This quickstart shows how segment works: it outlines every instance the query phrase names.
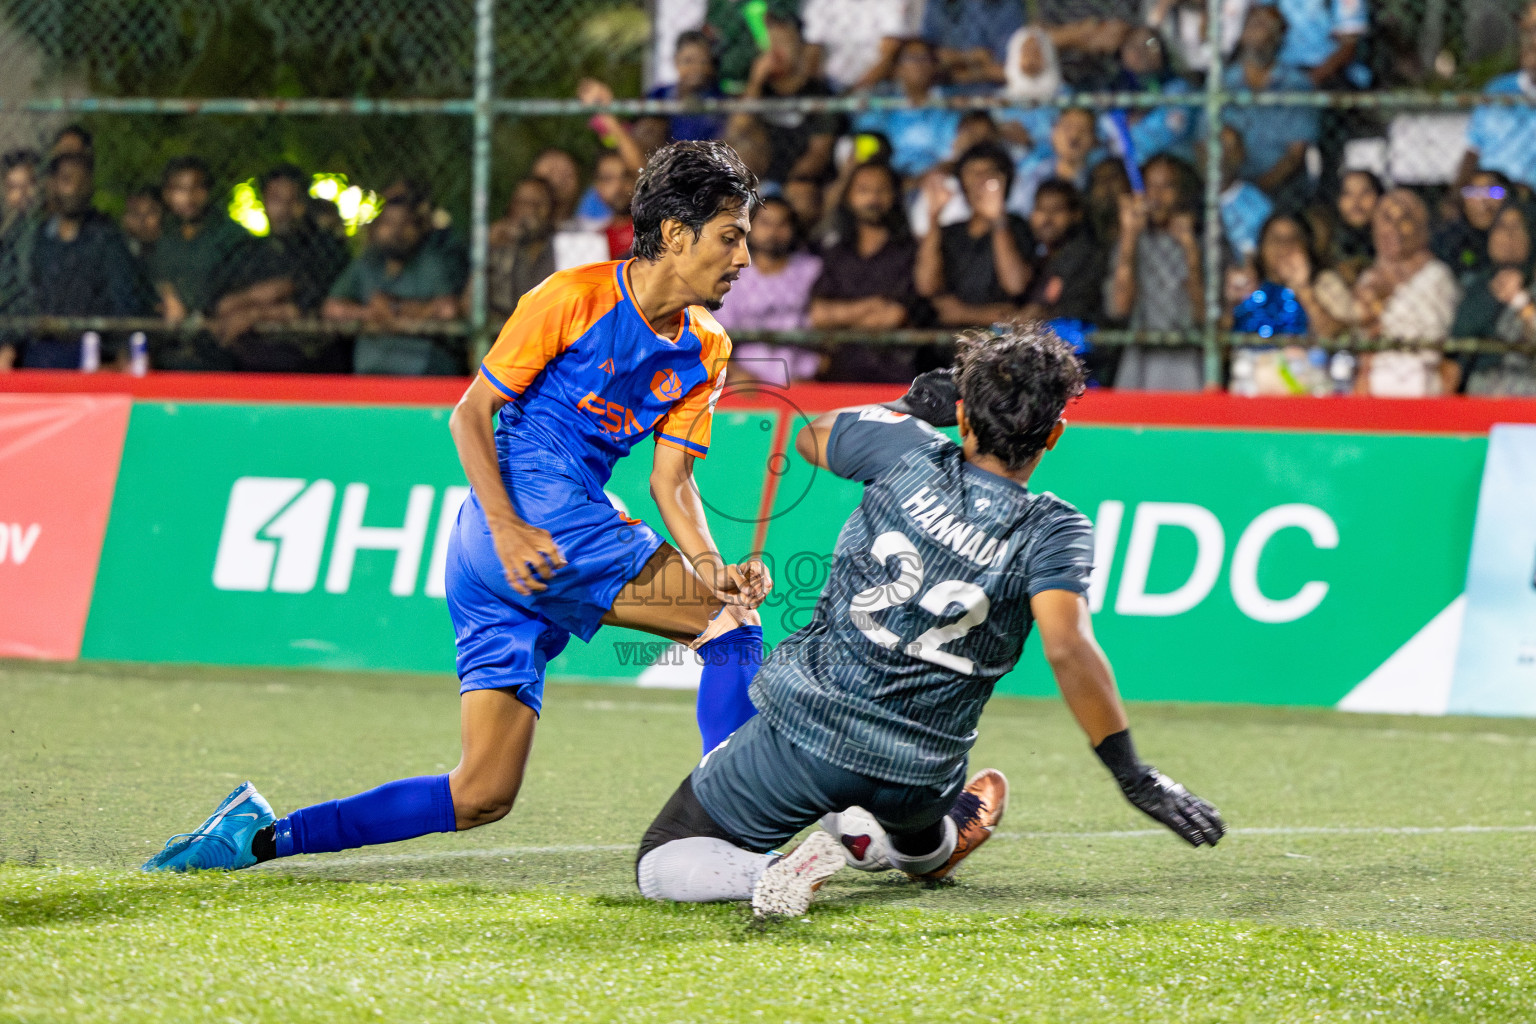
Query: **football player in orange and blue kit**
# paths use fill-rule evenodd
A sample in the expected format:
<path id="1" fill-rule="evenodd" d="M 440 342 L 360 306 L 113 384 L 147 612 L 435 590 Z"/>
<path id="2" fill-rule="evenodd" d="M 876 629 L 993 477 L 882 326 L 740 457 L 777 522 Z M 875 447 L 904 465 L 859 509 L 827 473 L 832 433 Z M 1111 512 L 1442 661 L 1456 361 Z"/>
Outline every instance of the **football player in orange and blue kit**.
<path id="1" fill-rule="evenodd" d="M 730 148 L 718 143 L 681 142 L 657 151 L 637 182 L 633 205 L 635 259 L 580 267 L 553 275 L 522 298 L 450 419 L 450 429 L 472 489 L 460 512 L 449 547 L 446 590 L 455 630 L 461 695 L 462 758 L 452 773 L 398 780 L 354 796 L 307 807 L 278 819 L 249 781 L 234 791 L 196 832 L 172 838 L 145 870 L 232 869 L 292 854 L 327 852 L 476 827 L 508 814 L 518 792 L 541 705 L 545 666 L 574 635 L 587 642 L 604 622 L 683 641 L 695 639 L 727 602 L 737 607 L 740 625 L 708 640 L 698 708 L 708 750 L 754 713 L 745 691 L 762 653 L 761 631 L 751 611 L 772 586 L 760 561 L 727 565 L 711 537 L 692 473 L 693 460 L 708 455 L 712 410 L 724 384 L 730 341 L 711 314 L 749 260 L 746 245 L 757 180 Z M 602 491 L 616 461 L 649 435 L 656 439 L 650 489 L 674 544 L 614 508 Z"/>

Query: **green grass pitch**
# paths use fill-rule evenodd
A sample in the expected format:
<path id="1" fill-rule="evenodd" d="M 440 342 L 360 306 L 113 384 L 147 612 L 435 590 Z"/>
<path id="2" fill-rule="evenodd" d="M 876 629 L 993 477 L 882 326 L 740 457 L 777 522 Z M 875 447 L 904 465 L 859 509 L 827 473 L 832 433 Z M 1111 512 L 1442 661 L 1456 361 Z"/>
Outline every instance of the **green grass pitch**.
<path id="1" fill-rule="evenodd" d="M 474 832 L 273 865 L 228 876 L 147 877 L 133 869 L 171 833 L 193 828 L 238 781 L 253 778 L 279 813 L 403 775 L 444 771 L 457 757 L 457 694 L 452 679 L 98 664 L 55 666 L 0 662 L 0 1021 L 906 1021 L 1536 1021 L 1536 721 L 1408 719 L 1244 707 L 1137 705 L 1130 708 L 1141 753 L 1221 807 L 1234 830 L 1217 850 L 1191 850 L 1128 808 L 1059 703 L 998 698 L 986 711 L 972 765 L 1001 767 L 1014 786 L 1007 820 L 954 887 L 929 892 L 889 877 L 840 872 L 803 919 L 757 928 L 741 906 L 658 906 L 639 899 L 631 881 L 634 843 L 697 755 L 691 694 L 552 684 L 523 795 L 509 819 Z"/>

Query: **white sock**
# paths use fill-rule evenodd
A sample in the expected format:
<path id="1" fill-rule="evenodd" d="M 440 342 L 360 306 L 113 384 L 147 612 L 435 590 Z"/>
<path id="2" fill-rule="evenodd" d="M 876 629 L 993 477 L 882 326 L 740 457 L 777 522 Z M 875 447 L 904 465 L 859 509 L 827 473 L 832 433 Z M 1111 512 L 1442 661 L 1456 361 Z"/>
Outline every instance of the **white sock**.
<path id="1" fill-rule="evenodd" d="M 952 818 L 946 815 L 944 819 L 944 835 L 937 850 L 930 854 L 918 856 L 904 855 L 888 842 L 887 856 L 891 866 L 897 870 L 920 875 L 935 870 L 943 865 L 953 853 L 957 842 L 957 829 Z"/>
<path id="2" fill-rule="evenodd" d="M 723 840 L 709 837 L 690 837 L 666 843 L 649 852 L 640 860 L 637 873 L 640 892 L 645 898 L 683 902 L 704 902 L 749 900 L 759 876 L 773 859 L 773 855 L 752 853 Z"/>

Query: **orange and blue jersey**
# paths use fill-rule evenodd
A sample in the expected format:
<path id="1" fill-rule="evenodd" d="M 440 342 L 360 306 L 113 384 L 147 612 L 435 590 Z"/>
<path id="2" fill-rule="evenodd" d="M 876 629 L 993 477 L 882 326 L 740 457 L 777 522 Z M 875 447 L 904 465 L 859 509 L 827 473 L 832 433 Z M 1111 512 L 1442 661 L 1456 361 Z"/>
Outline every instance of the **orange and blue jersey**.
<path id="1" fill-rule="evenodd" d="M 649 525 L 618 512 L 602 490 L 616 461 L 647 436 L 701 458 L 708 453 L 713 406 L 722 386 L 731 343 L 718 323 L 699 306 L 685 309 L 677 337 L 665 338 L 653 331 L 635 302 L 628 277 L 630 262 L 609 262 L 557 272 L 522 298 L 478 372 L 508 400 L 499 414 L 496 437 L 500 469 L 514 510 L 523 520 L 548 531 L 567 560 L 542 590 L 525 596 L 512 590 L 478 495 L 472 492 L 461 509 L 448 545 L 445 588 L 455 632 L 460 690 L 507 689 L 536 712 L 541 708 L 545 668 L 573 635 L 589 642 L 622 588 L 642 570 L 664 541 Z"/>
<path id="2" fill-rule="evenodd" d="M 653 432 L 657 444 L 669 445 L 701 458 L 708 453 L 714 405 L 723 386 L 731 344 L 723 328 L 700 306 L 685 308 L 678 336 L 668 339 L 653 330 L 635 301 L 629 279 L 630 260 L 582 266 L 554 274 L 522 298 L 478 370 L 486 381 L 509 400 L 500 413 L 496 439 L 504 468 L 517 465 L 512 453 L 530 448 L 559 455 L 599 490 L 609 478 L 615 462 Z"/>

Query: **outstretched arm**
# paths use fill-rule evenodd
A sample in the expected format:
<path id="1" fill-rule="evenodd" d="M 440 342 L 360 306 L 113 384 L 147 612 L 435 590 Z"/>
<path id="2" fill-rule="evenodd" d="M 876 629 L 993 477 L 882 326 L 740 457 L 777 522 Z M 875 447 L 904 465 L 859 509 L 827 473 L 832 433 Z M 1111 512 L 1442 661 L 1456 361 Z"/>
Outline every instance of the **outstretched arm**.
<path id="1" fill-rule="evenodd" d="M 467 478 L 480 502 L 497 552 L 511 587 L 521 595 L 548 589 L 543 581 L 567 563 L 548 531 L 531 525 L 517 515 L 500 471 L 494 435 L 495 417 L 508 400 L 492 387 L 482 375 L 477 375 L 450 415 L 449 428 Z"/>
<path id="2" fill-rule="evenodd" d="M 1031 609 L 1044 646 L 1045 653 L 1067 705 L 1102 761 L 1115 777 L 1128 801 L 1194 846 L 1217 844 L 1227 826 L 1216 809 L 1137 757 L 1110 665 L 1094 638 L 1087 601 L 1082 594 L 1065 590 L 1045 590 L 1031 597 Z"/>
<path id="3" fill-rule="evenodd" d="M 1129 728 L 1110 665 L 1094 636 L 1086 599 L 1081 595 L 1067 590 L 1046 590 L 1031 598 L 1031 607 L 1047 658 L 1063 697 L 1073 715 L 1093 746 L 1097 747 L 1110 735 Z"/>
<path id="4" fill-rule="evenodd" d="M 725 602 L 756 607 L 766 596 L 769 584 L 766 572 L 755 558 L 740 566 L 726 563 L 710 533 L 702 501 L 693 474 L 695 456 L 672 445 L 657 443 L 650 480 L 651 493 L 674 544 L 705 585 Z"/>
<path id="5" fill-rule="evenodd" d="M 601 134 L 609 136 L 627 166 L 636 172 L 643 170 L 646 162 L 645 154 L 633 136 L 625 122 L 610 114 L 598 114 L 591 121 Z M 597 79 L 584 78 L 577 85 L 577 97 L 582 102 L 596 105 L 612 103 L 615 97 L 611 87 Z"/>
<path id="6" fill-rule="evenodd" d="M 796 436 L 795 447 L 798 454 L 808 462 L 820 469 L 829 469 L 827 458 L 827 446 L 833 426 L 836 422 L 838 416 L 846 412 L 856 412 L 865 407 L 855 406 L 832 411 L 821 414 L 800 429 Z"/>
<path id="7" fill-rule="evenodd" d="M 833 428 L 839 417 L 845 413 L 864 413 L 868 410 L 884 410 L 907 415 L 936 427 L 955 426 L 958 391 L 951 368 L 943 368 L 923 373 L 915 378 L 907 393 L 894 401 L 872 405 L 847 407 L 822 414 L 800 429 L 795 439 L 796 452 L 816 467 L 840 472 L 829 463 L 829 444 Z M 897 444 L 900 452 L 928 438 L 920 433 L 914 436 L 909 430 Z"/>

